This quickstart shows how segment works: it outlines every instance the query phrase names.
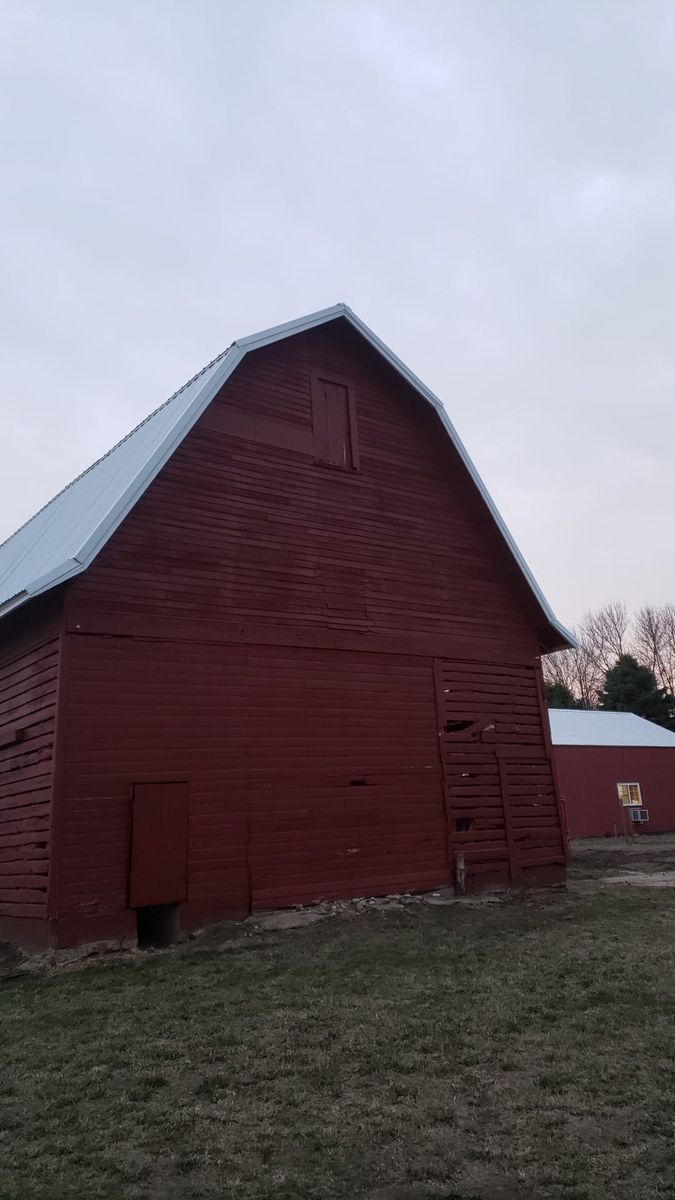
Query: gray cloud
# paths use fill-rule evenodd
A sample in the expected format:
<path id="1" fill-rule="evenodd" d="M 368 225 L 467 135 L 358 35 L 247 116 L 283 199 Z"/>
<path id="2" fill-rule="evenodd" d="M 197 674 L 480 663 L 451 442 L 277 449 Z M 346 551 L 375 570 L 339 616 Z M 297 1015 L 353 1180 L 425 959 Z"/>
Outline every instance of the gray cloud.
<path id="1" fill-rule="evenodd" d="M 228 0 L 116 0 L 5 0 L 0 45 L 0 271 L 0 537 L 6 535 L 234 337 L 345 299 L 442 398 L 560 619 L 573 622 L 586 607 L 617 597 L 633 604 L 674 599 L 672 479 L 675 467 L 675 351 L 671 328 L 675 301 L 675 7 L 663 2 L 504 0 L 380 0 Z"/>

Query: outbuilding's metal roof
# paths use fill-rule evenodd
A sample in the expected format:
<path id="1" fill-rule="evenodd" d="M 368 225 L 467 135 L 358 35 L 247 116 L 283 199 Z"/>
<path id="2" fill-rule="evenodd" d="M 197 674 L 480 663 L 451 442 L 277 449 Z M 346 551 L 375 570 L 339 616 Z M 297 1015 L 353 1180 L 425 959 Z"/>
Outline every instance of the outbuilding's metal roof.
<path id="1" fill-rule="evenodd" d="M 63 490 L 0 547 L 0 616 L 86 569 L 248 352 L 338 319 L 345 320 L 435 409 L 489 510 L 553 634 L 551 649 L 575 644 L 571 635 L 555 618 L 440 401 L 346 305 L 340 304 L 239 340 L 234 343 L 131 432 L 108 453 Z"/>
<path id="2" fill-rule="evenodd" d="M 646 747 L 669 747 L 675 749 L 675 734 L 660 726 L 629 712 L 607 712 L 591 710 L 559 709 L 549 709 L 552 740 L 555 745 L 583 746 Z"/>

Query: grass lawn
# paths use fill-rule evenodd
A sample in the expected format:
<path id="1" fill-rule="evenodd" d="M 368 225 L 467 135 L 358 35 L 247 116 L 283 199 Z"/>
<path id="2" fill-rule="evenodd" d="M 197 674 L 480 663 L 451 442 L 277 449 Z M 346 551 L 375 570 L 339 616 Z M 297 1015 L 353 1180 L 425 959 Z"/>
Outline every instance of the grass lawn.
<path id="1" fill-rule="evenodd" d="M 544 1196 L 574 1200 L 656 1200 L 675 1196 L 675 890 L 618 888 L 577 893 L 551 893 L 489 906 L 413 907 L 405 911 L 355 913 L 353 908 L 308 927 L 279 933 L 237 927 L 176 948 L 0 984 L 0 1198 L 106 1198 L 114 1200 L 253 1200 L 427 1200 L 533 1200 Z"/>

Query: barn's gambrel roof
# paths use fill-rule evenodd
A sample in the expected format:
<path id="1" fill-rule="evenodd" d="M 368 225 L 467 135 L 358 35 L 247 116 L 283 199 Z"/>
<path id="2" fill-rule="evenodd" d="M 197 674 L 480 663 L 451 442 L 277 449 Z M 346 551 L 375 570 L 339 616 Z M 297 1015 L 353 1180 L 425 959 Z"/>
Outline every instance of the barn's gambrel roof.
<path id="1" fill-rule="evenodd" d="M 249 351 L 337 320 L 344 320 L 358 332 L 437 413 L 492 516 L 552 632 L 550 649 L 575 644 L 569 632 L 558 622 L 511 535 L 439 399 L 414 374 L 344 303 L 238 340 L 157 409 L 118 444 L 69 485 L 0 546 L 0 617 L 87 568 Z"/>

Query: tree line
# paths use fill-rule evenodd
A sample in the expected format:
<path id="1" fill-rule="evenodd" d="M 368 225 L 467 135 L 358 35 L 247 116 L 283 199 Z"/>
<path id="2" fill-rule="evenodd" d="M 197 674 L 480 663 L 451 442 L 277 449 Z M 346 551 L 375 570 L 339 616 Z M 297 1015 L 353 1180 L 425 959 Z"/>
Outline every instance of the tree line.
<path id="1" fill-rule="evenodd" d="M 577 628 L 571 631 L 578 643 L 577 648 L 552 654 L 542 659 L 548 706 L 634 712 L 668 728 L 675 729 L 675 604 L 670 603 L 659 607 L 646 605 L 630 615 L 624 603 L 614 602 L 587 613 Z"/>

